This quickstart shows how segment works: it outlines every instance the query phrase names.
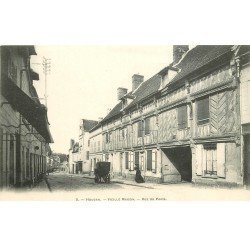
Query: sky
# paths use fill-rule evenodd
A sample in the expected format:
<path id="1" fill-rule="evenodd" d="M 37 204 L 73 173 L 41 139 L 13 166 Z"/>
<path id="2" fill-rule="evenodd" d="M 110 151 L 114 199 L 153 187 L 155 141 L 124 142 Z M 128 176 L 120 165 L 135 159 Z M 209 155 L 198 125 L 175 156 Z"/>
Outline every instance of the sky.
<path id="1" fill-rule="evenodd" d="M 144 80 L 146 80 L 158 72 L 167 65 L 172 62 L 172 46 L 89 46 L 35 46 L 37 54 L 37 56 L 32 56 L 31 62 L 31 66 L 40 76 L 40 81 L 34 81 L 34 85 L 37 90 L 39 97 L 43 98 L 45 82 L 42 63 L 43 57 L 51 58 L 51 73 L 47 76 L 48 114 L 50 129 L 54 142 L 51 147 L 54 152 L 61 153 L 68 153 L 71 138 L 77 140 L 79 132 L 80 119 L 89 119 L 96 120 L 107 115 L 107 110 L 117 104 L 117 87 L 124 87 L 131 91 L 132 85 L 132 74 L 139 74 L 144 75 Z M 44 99 L 40 101 L 44 104 Z"/>

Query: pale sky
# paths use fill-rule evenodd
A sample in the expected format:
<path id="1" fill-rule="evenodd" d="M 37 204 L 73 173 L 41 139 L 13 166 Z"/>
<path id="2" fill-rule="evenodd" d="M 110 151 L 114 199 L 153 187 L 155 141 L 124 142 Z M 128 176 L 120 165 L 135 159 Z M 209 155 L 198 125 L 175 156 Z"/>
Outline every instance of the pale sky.
<path id="1" fill-rule="evenodd" d="M 54 152 L 68 153 L 69 146 L 71 138 L 78 139 L 79 127 L 80 118 L 98 120 L 99 117 L 105 117 L 108 108 L 112 108 L 117 102 L 117 87 L 124 87 L 131 91 L 132 85 L 132 75 L 138 73 L 144 75 L 145 81 L 172 62 L 172 46 L 143 46 L 36 46 L 37 56 L 33 56 L 31 66 L 40 76 L 40 81 L 33 81 L 40 97 L 44 96 L 44 77 L 42 69 L 42 61 L 43 56 L 51 59 L 51 73 L 48 77 L 48 116 L 50 124 L 50 128 L 54 141 L 51 147 Z"/>

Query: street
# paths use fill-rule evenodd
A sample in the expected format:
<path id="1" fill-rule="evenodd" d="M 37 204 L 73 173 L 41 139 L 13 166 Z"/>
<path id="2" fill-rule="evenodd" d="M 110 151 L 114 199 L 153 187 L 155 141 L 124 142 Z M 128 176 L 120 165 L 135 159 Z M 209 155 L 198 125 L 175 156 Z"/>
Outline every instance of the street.
<path id="1" fill-rule="evenodd" d="M 56 172 L 47 176 L 47 185 L 44 180 L 27 193 L 26 192 L 25 197 L 20 197 L 20 199 L 51 200 L 66 200 L 89 201 L 134 201 L 151 201 L 174 200 L 250 200 L 250 191 L 243 188 L 227 189 L 223 188 L 201 187 L 194 186 L 190 183 L 166 184 L 162 184 L 148 183 L 138 184 L 132 181 L 124 181 L 123 183 L 112 179 L 110 184 L 96 184 L 92 178 L 79 175 L 68 174 L 60 172 Z"/>

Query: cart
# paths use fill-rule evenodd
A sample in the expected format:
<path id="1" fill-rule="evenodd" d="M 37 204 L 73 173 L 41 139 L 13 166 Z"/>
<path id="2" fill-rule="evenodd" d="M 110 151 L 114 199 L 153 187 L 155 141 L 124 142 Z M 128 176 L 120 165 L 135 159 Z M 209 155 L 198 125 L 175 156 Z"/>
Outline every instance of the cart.
<path id="1" fill-rule="evenodd" d="M 97 161 L 96 166 L 94 170 L 95 178 L 95 183 L 102 183 L 102 181 L 105 183 L 110 183 L 110 162 L 98 162 Z"/>

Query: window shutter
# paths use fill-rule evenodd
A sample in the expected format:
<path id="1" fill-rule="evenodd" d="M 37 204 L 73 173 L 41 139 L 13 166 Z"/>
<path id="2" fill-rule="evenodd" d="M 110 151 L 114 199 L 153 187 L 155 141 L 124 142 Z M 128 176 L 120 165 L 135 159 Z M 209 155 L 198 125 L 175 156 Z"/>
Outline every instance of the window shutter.
<path id="1" fill-rule="evenodd" d="M 152 150 L 148 150 L 147 153 L 147 170 L 150 171 L 152 170 Z"/>
<path id="2" fill-rule="evenodd" d="M 130 168 L 132 170 L 134 170 L 134 155 L 132 151 L 130 154 L 130 165 L 131 163 Z"/>
<path id="3" fill-rule="evenodd" d="M 202 175 L 202 145 L 197 145 L 196 148 L 196 174 L 198 175 Z"/>
<path id="4" fill-rule="evenodd" d="M 197 118 L 198 124 L 204 124 L 208 122 L 209 120 L 209 99 L 207 96 L 207 98 L 200 100 L 197 101 Z"/>
<path id="5" fill-rule="evenodd" d="M 217 176 L 225 178 L 225 143 L 218 143 L 217 146 Z"/>
<path id="6" fill-rule="evenodd" d="M 129 161 L 128 156 L 128 152 L 125 152 L 125 168 L 128 169 L 129 169 L 129 163 L 128 165 Z"/>
<path id="7" fill-rule="evenodd" d="M 151 119 L 150 118 L 146 118 L 145 121 L 145 135 L 150 134 L 150 121 Z"/>
<path id="8" fill-rule="evenodd" d="M 178 127 L 179 129 L 183 129 L 187 127 L 187 106 L 185 105 L 186 106 L 182 106 L 178 108 Z"/>

